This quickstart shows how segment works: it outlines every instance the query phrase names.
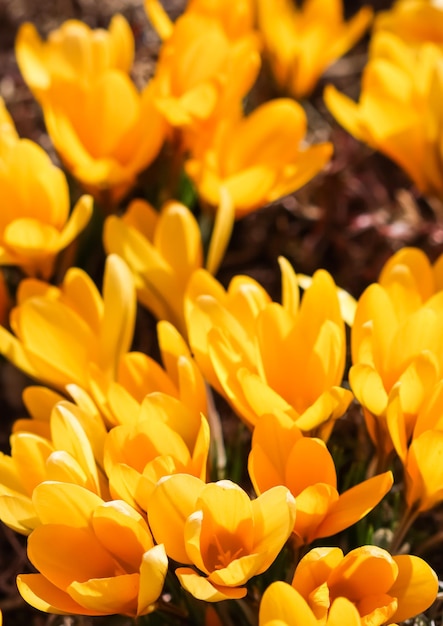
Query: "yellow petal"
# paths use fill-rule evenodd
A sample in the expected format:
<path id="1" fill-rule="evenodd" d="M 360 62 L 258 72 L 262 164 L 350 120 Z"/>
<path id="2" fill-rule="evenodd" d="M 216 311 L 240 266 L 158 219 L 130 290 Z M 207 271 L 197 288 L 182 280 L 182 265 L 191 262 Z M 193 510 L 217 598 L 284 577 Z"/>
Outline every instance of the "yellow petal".
<path id="1" fill-rule="evenodd" d="M 220 203 L 216 210 L 216 216 L 212 232 L 206 263 L 207 270 L 213 274 L 216 274 L 227 248 L 234 224 L 235 214 L 235 206 L 233 201 L 227 188 L 222 186 L 220 190 Z"/>
<path id="2" fill-rule="evenodd" d="M 155 232 L 153 243 L 165 260 L 173 269 L 179 282 L 185 286 L 192 272 L 202 266 L 202 246 L 200 230 L 192 213 L 183 205 L 177 202 L 170 202 L 164 206 L 160 215 Z"/>
<path id="3" fill-rule="evenodd" d="M 207 579 L 197 574 L 194 570 L 187 568 L 178 568 L 175 572 L 183 588 L 196 598 L 208 602 L 214 602 L 229 599 L 239 599 L 245 597 L 248 590 L 244 587 L 236 588 L 222 587 L 212 583 Z"/>
<path id="4" fill-rule="evenodd" d="M 59 250 L 63 249 L 69 245 L 78 235 L 85 228 L 91 217 L 93 209 L 93 200 L 91 196 L 83 195 L 77 202 L 68 220 L 60 234 L 58 245 Z"/>
<path id="5" fill-rule="evenodd" d="M 390 619 L 397 622 L 402 622 L 426 610 L 435 601 L 438 590 L 438 581 L 435 573 L 426 562 L 416 556 L 410 555 L 401 555 L 393 557 L 398 567 L 398 577 L 388 593 L 398 599 L 398 609 Z"/>
<path id="6" fill-rule="evenodd" d="M 273 582 L 265 591 L 260 604 L 259 617 L 259 626 L 279 626 L 284 624 L 288 626 L 317 626 L 318 623 L 307 602 L 299 592 L 290 585 L 281 581 Z"/>
<path id="7" fill-rule="evenodd" d="M 284 309 L 288 311 L 288 313 L 295 316 L 297 314 L 300 302 L 300 292 L 298 284 L 298 278 L 295 273 L 291 264 L 284 257 L 280 256 L 278 260 L 282 277 L 282 305 Z"/>
<path id="8" fill-rule="evenodd" d="M 104 371 L 108 370 L 114 378 L 117 373 L 117 369 L 121 356 L 129 350 L 134 331 L 136 308 L 136 297 L 131 273 L 123 260 L 116 255 L 110 255 L 107 259 L 105 268 L 103 289 L 104 315 L 102 321 L 100 341 L 100 365 Z"/>
<path id="9" fill-rule="evenodd" d="M 170 19 L 159 0 L 145 0 L 144 5 L 148 17 L 153 24 L 156 31 L 162 40 L 165 40 L 169 38 L 173 31 L 173 24 Z"/>
<path id="10" fill-rule="evenodd" d="M 28 604 L 41 611 L 57 614 L 68 615 L 76 614 L 85 615 L 99 615 L 102 613 L 95 610 L 88 609 L 79 604 L 69 595 L 63 590 L 49 582 L 45 577 L 40 574 L 24 574 L 17 577 L 17 584 L 19 592 Z"/>
<path id="11" fill-rule="evenodd" d="M 332 457 L 323 441 L 308 437 L 301 437 L 294 444 L 290 452 L 286 458 L 285 477 L 284 483 L 295 497 L 311 484 L 322 483 L 328 484 L 335 488 L 337 487 L 337 481 L 335 467 Z"/>
<path id="12" fill-rule="evenodd" d="M 257 573 L 261 573 L 269 567 L 276 557 L 289 537 L 293 529 L 296 516 L 296 504 L 294 499 L 288 489 L 282 486 L 276 486 L 263 493 L 256 499 L 252 501 L 252 507 L 254 523 L 254 552 L 259 554 L 262 553 L 265 557 Z"/>
<path id="13" fill-rule="evenodd" d="M 168 569 L 168 561 L 165 550 L 163 545 L 156 545 L 144 554 L 140 568 L 140 578 L 139 593 L 137 609 L 137 615 L 143 615 L 150 612 L 151 606 L 160 596 Z"/>
<path id="14" fill-rule="evenodd" d="M 164 543 L 167 555 L 177 561 L 186 564 L 190 563 L 186 550 L 184 538 L 184 527 L 186 519 L 195 509 L 195 505 L 199 496 L 205 485 L 201 480 L 190 475 L 176 474 L 160 480 L 151 497 L 149 503 L 148 519 L 152 532 L 157 543 Z M 167 518 L 168 523 L 164 524 Z"/>
<path id="15" fill-rule="evenodd" d="M 34 419 L 48 422 L 52 409 L 57 402 L 64 399 L 64 397 L 50 389 L 38 386 L 27 386 L 23 393 L 23 400 L 28 411 Z"/>
<path id="16" fill-rule="evenodd" d="M 393 481 L 393 477 L 391 472 L 387 472 L 373 477 L 351 488 L 339 496 L 338 500 L 333 503 L 330 508 L 325 519 L 318 527 L 316 533 L 316 537 L 324 537 L 333 535 L 347 528 L 361 519 L 375 507 L 392 487 Z"/>
<path id="17" fill-rule="evenodd" d="M 371 365 L 357 364 L 351 367 L 349 374 L 350 385 L 354 394 L 361 404 L 366 407 L 372 413 L 379 415 L 385 411 L 388 400 L 388 396 L 386 392 L 380 375 Z"/>
<path id="18" fill-rule="evenodd" d="M 95 509 L 92 518 L 92 526 L 99 542 L 126 571 L 137 571 L 140 566 L 142 554 L 153 547 L 152 538 L 146 523 L 142 516 L 129 505 L 121 501 L 111 501 Z"/>
<path id="19" fill-rule="evenodd" d="M 410 446 L 406 465 L 407 479 L 407 501 L 409 506 L 418 505 L 420 510 L 424 511 L 434 506 L 443 499 L 443 432 L 430 430 L 423 432 L 419 437 L 414 438 Z"/>
<path id="20" fill-rule="evenodd" d="M 39 520 L 36 514 L 34 507 L 30 498 L 25 496 L 14 495 L 0 495 L 0 517 L 1 521 L 16 532 L 27 536 L 32 530 L 38 526 Z"/>
<path id="21" fill-rule="evenodd" d="M 97 495 L 79 485 L 54 482 L 47 482 L 39 485 L 34 489 L 32 499 L 39 518 L 43 524 L 65 524 L 75 528 L 85 528 L 89 526 L 91 516 L 94 509 L 99 505 L 103 504 L 103 500 Z"/>
<path id="22" fill-rule="evenodd" d="M 358 611 L 354 604 L 346 598 L 341 598 L 341 597 L 334 600 L 329 611 L 327 621 L 327 626 L 343 626 L 344 623 L 347 626 L 360 626 L 362 622 Z"/>
<path id="23" fill-rule="evenodd" d="M 137 599 L 140 581 L 140 577 L 138 573 L 119 575 L 110 577 L 96 578 L 92 578 L 86 581 L 82 582 L 75 580 L 67 587 L 67 590 L 74 600 L 91 611 L 104 615 L 112 615 L 117 613 L 129 615 L 135 617 L 137 613 Z"/>
<path id="24" fill-rule="evenodd" d="M 62 589 L 67 587 L 74 580 L 84 582 L 90 578 L 106 576 L 115 571 L 115 562 L 105 550 L 97 541 L 90 529 L 78 528 L 55 524 L 45 524 L 36 528 L 28 538 L 28 557 L 33 564 L 48 580 Z M 48 550 L 49 544 L 52 550 Z"/>
<path id="25" fill-rule="evenodd" d="M 365 546 L 350 551 L 333 570 L 328 578 L 328 586 L 334 597 L 343 596 L 358 601 L 368 595 L 367 582 L 369 576 L 372 582 L 371 587 L 371 595 L 388 594 L 398 575 L 398 567 L 388 552 L 376 546 Z"/>

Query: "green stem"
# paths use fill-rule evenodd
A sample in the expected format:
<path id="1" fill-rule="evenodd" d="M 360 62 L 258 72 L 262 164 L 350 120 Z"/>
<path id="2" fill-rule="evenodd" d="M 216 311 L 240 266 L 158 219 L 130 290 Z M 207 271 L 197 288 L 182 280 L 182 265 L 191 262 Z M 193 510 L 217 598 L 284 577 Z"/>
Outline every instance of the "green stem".
<path id="1" fill-rule="evenodd" d="M 407 508 L 394 533 L 391 543 L 390 547 L 390 551 L 393 555 L 399 552 L 402 545 L 404 539 L 408 531 L 415 520 L 418 516 L 419 510 L 412 508 Z"/>

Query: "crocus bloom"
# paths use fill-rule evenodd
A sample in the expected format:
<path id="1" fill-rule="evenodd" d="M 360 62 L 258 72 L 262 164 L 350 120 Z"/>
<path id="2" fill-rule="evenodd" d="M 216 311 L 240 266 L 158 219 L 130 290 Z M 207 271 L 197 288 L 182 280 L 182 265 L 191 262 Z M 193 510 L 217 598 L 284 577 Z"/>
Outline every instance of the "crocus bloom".
<path id="1" fill-rule="evenodd" d="M 296 501 L 296 517 L 293 531 L 299 544 L 309 543 L 318 538 L 334 535 L 360 520 L 375 507 L 392 486 L 394 480 L 390 472 L 376 476 L 359 484 L 340 495 L 337 489 L 337 479 L 334 462 L 331 455 L 322 440 L 303 436 L 291 419 L 284 415 L 266 415 L 260 418 L 254 430 L 248 465 L 249 474 L 256 492 L 262 493 L 277 485 L 283 485 L 290 490 Z"/>
<path id="2" fill-rule="evenodd" d="M 368 27 L 372 17 L 372 9 L 368 6 L 363 8 L 348 22 L 344 21 L 342 0 L 305 0 L 300 8 L 291 0 L 257 0 L 259 27 L 264 39 L 265 49 L 276 80 L 280 88 L 296 98 L 302 98 L 308 96 L 314 88 L 319 78 L 326 68 L 343 55 L 359 40 Z"/>
<path id="3" fill-rule="evenodd" d="M 171 34 L 162 46 L 153 82 L 154 96 L 156 105 L 171 125 L 178 128 L 197 126 L 212 116 L 216 110 L 239 106 L 241 98 L 247 93 L 255 80 L 260 66 L 260 57 L 257 35 L 252 32 L 239 33 L 242 36 L 232 38 L 224 23 L 209 12 L 190 11 L 181 16 L 175 24 Z"/>
<path id="4" fill-rule="evenodd" d="M 2 101 L 0 101 L 0 175 L 1 201 L 0 236 L 0 265 L 19 265 L 26 273 L 48 279 L 52 274 L 55 259 L 57 254 L 71 243 L 88 223 L 92 212 L 92 197 L 82 196 L 69 216 L 70 204 L 68 185 L 64 173 L 52 163 L 49 157 L 41 147 L 29 140 L 18 138 L 12 122 L 5 109 Z"/>
<path id="5" fill-rule="evenodd" d="M 117 253 L 124 259 L 133 273 L 139 301 L 160 320 L 168 320 L 184 334 L 185 328 L 183 306 L 184 294 L 190 277 L 194 270 L 202 267 L 203 255 L 201 236 L 197 222 L 191 212 L 183 205 L 177 202 L 167 202 L 159 213 L 148 203 L 141 200 L 133 200 L 123 217 L 111 216 L 106 219 L 103 236 L 105 248 L 110 253 Z"/>
<path id="6" fill-rule="evenodd" d="M 213 602 L 233 598 L 243 598 L 247 592 L 245 585 L 250 578 L 267 570 L 277 556 L 291 533 L 295 517 L 295 506 L 294 499 L 286 488 L 279 486 L 270 490 L 253 500 L 237 485 L 227 480 L 208 484 L 190 475 L 176 474 L 160 480 L 150 499 L 148 517 L 150 526 L 156 541 L 164 544 L 168 556 L 182 564 L 195 567 L 179 567 L 175 572 L 182 586 L 197 599 Z"/>
<path id="7" fill-rule="evenodd" d="M 300 188 L 315 176 L 331 158 L 333 144 L 323 143 L 307 147 L 303 145 L 306 129 L 306 117 L 302 107 L 290 99 L 279 99 L 261 105 L 246 117 L 240 116 L 239 106 L 214 122 L 213 126 L 189 140 L 190 157 L 185 164 L 186 171 L 195 184 L 199 195 L 208 206 L 208 211 L 216 213 L 212 240 L 218 249 L 217 258 L 220 258 L 226 247 L 236 219 L 240 219 L 249 213 Z"/>
<path id="8" fill-rule="evenodd" d="M 128 502 L 135 508 L 145 512 L 148 510 L 148 502 L 158 480 L 164 476 L 179 473 L 188 473 L 205 481 L 207 460 L 209 449 L 209 428 L 206 418 L 193 412 L 176 398 L 158 393 L 146 395 L 135 422 L 114 427 L 108 434 L 105 444 L 104 464 L 110 484 L 111 494 L 114 498 L 121 498 Z"/>
<path id="9" fill-rule="evenodd" d="M 47 129 L 55 147 L 66 167 L 85 189 L 94 195 L 106 210 L 110 211 L 114 206 L 130 189 L 139 173 L 151 164 L 159 152 L 164 140 L 165 124 L 152 99 L 152 87 L 148 84 L 140 94 L 127 74 L 117 69 L 107 69 L 99 74 L 92 83 L 85 87 L 77 83 L 56 84 L 42 105 Z"/>
<path id="10" fill-rule="evenodd" d="M 134 617 L 152 612 L 161 593 L 168 566 L 168 562 L 163 546 L 155 546 L 146 521 L 126 503 L 121 501 L 104 502 L 99 496 L 79 486 L 56 482 L 49 482 L 39 485 L 34 491 L 32 500 L 42 524 L 32 532 L 28 540 L 28 557 L 40 573 L 20 575 L 17 580 L 19 591 L 25 600 L 39 610 L 59 614 L 108 615 L 117 613 Z"/>
<path id="11" fill-rule="evenodd" d="M 443 196 L 441 160 L 441 121 L 440 95 L 443 89 L 441 65 L 441 49 L 434 44 L 428 43 L 416 48 L 410 46 L 392 33 L 382 31 L 375 34 L 372 41 L 370 59 L 363 73 L 361 94 L 358 104 L 331 86 L 325 89 L 325 103 L 340 124 L 355 137 L 382 152 L 405 170 L 421 192 L 439 197 Z"/>
<path id="12" fill-rule="evenodd" d="M 338 598 L 346 598 L 354 604 L 360 615 L 362 626 L 379 626 L 403 621 L 427 609 L 436 598 L 438 583 L 435 573 L 428 564 L 418 557 L 410 555 L 391 556 L 388 552 L 376 546 L 367 545 L 353 550 L 345 556 L 339 548 L 317 548 L 312 550 L 299 562 L 293 578 L 292 585 L 308 603 L 319 622 L 323 624 L 327 619 L 330 608 Z"/>
<path id="13" fill-rule="evenodd" d="M 314 276 L 300 303 L 299 288 L 296 275 L 286 259 L 280 259 L 282 274 L 283 305 L 272 302 L 266 291 L 255 281 L 245 276 L 235 276 L 226 292 L 219 283 L 203 270 L 195 271 L 188 288 L 186 308 L 189 340 L 196 359 L 206 379 L 230 402 L 234 409 L 250 426 L 254 426 L 262 415 L 276 411 L 283 411 L 304 431 L 310 431 L 317 428 L 331 418 L 335 419 L 344 413 L 352 397 L 351 393 L 340 386 L 344 368 L 346 347 L 344 325 L 335 284 L 327 272 L 321 269 Z"/>
<path id="14" fill-rule="evenodd" d="M 213 207 L 218 207 L 223 189 L 231 197 L 237 219 L 252 211 L 301 187 L 316 175 L 330 159 L 332 152 L 332 144 L 324 143 L 308 147 L 303 145 L 307 127 L 306 116 L 302 107 L 290 99 L 277 99 L 260 106 L 247 117 L 232 115 L 220 121 L 216 129 L 207 142 L 202 141 L 186 164 L 186 171 L 195 183 L 201 197 Z"/>
<path id="15" fill-rule="evenodd" d="M 82 410 L 79 406 L 62 399 L 59 395 L 45 388 L 28 388 L 25 394 L 25 399 L 30 409 L 34 411 L 33 420 L 20 420 L 14 427 L 14 432 L 10 439 L 11 455 L 1 454 L 0 459 L 1 476 L 0 487 L 0 518 L 6 525 L 23 534 L 27 534 L 40 524 L 32 498 L 33 492 L 36 486 L 47 480 L 53 480 L 80 485 L 86 489 L 109 500 L 108 481 L 101 468 L 103 464 L 103 444 L 106 433 L 105 427 L 101 417 Z M 54 403 L 52 409 L 48 408 Z"/>
<path id="16" fill-rule="evenodd" d="M 12 310 L 10 322 L 15 336 L 0 326 L 0 352 L 30 376 L 56 388 L 62 389 L 71 382 L 88 389 L 90 368 L 94 365 L 110 383 L 116 376 L 120 359 L 128 350 L 132 340 L 136 308 L 135 293 L 131 275 L 125 263 L 115 254 L 107 258 L 104 275 L 103 298 L 87 274 L 76 267 L 68 270 L 61 286 L 56 287 L 34 279 L 26 279 L 20 283 L 17 298 L 18 306 Z"/>
<path id="17" fill-rule="evenodd" d="M 26 82 L 36 98 L 41 102 L 55 84 L 78 83 L 84 86 L 92 84 L 100 73 L 108 69 L 116 69 L 129 74 L 132 66 L 134 53 L 134 40 L 130 26 L 122 15 L 114 15 L 108 29 L 91 29 L 84 23 L 77 20 L 68 20 L 50 33 L 46 42 L 42 41 L 34 25 L 30 23 L 22 24 L 18 32 L 16 43 L 16 56 L 19 67 Z"/>
<path id="18" fill-rule="evenodd" d="M 346 598 L 339 597 L 334 600 L 325 619 L 318 619 L 303 596 L 290 585 L 284 582 L 278 581 L 271 584 L 265 591 L 261 600 L 259 614 L 259 626 L 296 626 L 338 626 L 362 626 L 360 615 L 354 605 Z"/>
<path id="19" fill-rule="evenodd" d="M 414 425 L 414 419 L 427 395 L 443 374 L 443 330 L 441 322 L 443 311 L 443 256 L 432 267 L 424 252 L 413 248 L 404 248 L 391 257 L 385 265 L 377 283 L 370 285 L 359 299 L 351 335 L 353 365 L 349 375 L 351 386 L 357 398 L 364 408 L 366 421 L 371 438 L 383 454 L 389 454 L 393 446 L 386 423 L 386 413 L 390 395 L 396 392 L 404 415 L 404 435 L 406 442 L 410 438 Z"/>

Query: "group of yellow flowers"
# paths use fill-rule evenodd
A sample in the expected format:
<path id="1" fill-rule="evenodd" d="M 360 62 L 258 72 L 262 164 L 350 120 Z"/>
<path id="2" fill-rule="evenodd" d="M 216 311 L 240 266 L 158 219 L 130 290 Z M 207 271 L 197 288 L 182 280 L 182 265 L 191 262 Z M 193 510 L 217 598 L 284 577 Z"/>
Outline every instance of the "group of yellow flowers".
<path id="1" fill-rule="evenodd" d="M 18 591 L 32 607 L 55 614 L 146 616 L 163 614 L 165 624 L 220 626 L 376 626 L 399 623 L 428 609 L 438 594 L 437 576 L 424 560 L 408 553 L 406 538 L 417 517 L 443 501 L 443 255 L 433 265 L 421 250 L 404 247 L 387 261 L 378 280 L 355 301 L 321 268 L 311 277 L 300 275 L 280 256 L 281 305 L 250 277 L 236 274 L 226 289 L 214 276 L 223 259 L 235 221 L 304 185 L 329 162 L 332 144 L 306 145 L 307 120 L 303 107 L 293 99 L 308 98 L 325 69 L 358 41 L 374 17 L 365 7 L 346 23 L 340 0 L 305 0 L 300 8 L 290 0 L 190 0 L 183 15 L 173 24 L 158 0 L 145 0 L 146 13 L 163 41 L 153 78 L 140 91 L 131 80 L 135 40 L 126 19 L 117 14 L 105 31 L 69 19 L 43 41 L 32 23 L 20 26 L 15 52 L 23 77 L 42 108 L 47 129 L 62 164 L 83 190 L 72 211 L 67 178 L 36 143 L 19 137 L 3 102 L 0 109 L 0 266 L 17 265 L 22 273 L 8 323 L 0 327 L 0 353 L 42 386 L 27 386 L 22 397 L 30 416 L 14 422 L 10 454 L 0 456 L 0 520 L 27 538 L 28 557 L 37 572 L 18 575 Z M 430 0 L 399 0 L 390 11 L 376 16 L 359 105 L 329 85 L 324 95 L 328 108 L 350 132 L 401 164 L 421 192 L 443 198 L 442 124 L 443 8 Z M 338 421 L 357 400 L 375 454 L 360 477 L 343 490 L 328 443 Z M 401 499 L 384 545 L 352 545 L 335 537 L 367 516 L 394 487 Z M 87 228 L 94 210 L 104 212 L 103 243 L 107 255 L 101 292 L 85 270 L 72 266 L 81 232 Z M 240 486 L 231 474 L 214 389 L 244 424 L 247 447 Z M 161 364 L 143 352 L 132 351 L 138 301 L 156 317 Z M 245 116 L 244 104 L 265 58 L 284 97 L 261 103 Z M 191 192 L 195 214 L 182 202 L 187 187 Z M 1 283 L 3 309 L 11 296 Z M 350 335 L 351 366 L 346 360 Z M 150 183 L 143 191 L 142 172 Z"/>

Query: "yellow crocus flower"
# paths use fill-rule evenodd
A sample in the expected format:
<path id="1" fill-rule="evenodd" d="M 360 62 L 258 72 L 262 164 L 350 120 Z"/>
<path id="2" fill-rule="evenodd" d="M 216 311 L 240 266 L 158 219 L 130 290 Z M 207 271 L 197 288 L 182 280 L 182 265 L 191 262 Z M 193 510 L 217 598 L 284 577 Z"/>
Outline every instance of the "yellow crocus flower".
<path id="1" fill-rule="evenodd" d="M 417 413 L 436 382 L 443 377 L 443 330 L 441 322 L 443 314 L 443 283 L 442 278 L 443 256 L 432 267 L 424 252 L 414 248 L 404 248 L 391 257 L 384 266 L 378 281 L 367 288 L 359 299 L 352 329 L 351 342 L 353 364 L 349 374 L 350 383 L 355 395 L 363 407 L 369 433 L 380 454 L 385 457 L 392 451 L 393 445 L 386 422 L 388 405 L 392 394 L 397 394 L 404 416 L 404 436 L 406 441 L 410 438 Z"/>
<path id="2" fill-rule="evenodd" d="M 234 207 L 236 219 L 240 218 L 255 210 L 296 190 L 313 178 L 328 162 L 332 153 L 332 143 L 323 143 L 307 147 L 303 145 L 307 127 L 306 115 L 302 107 L 290 99 L 277 99 L 260 106 L 247 116 L 231 115 L 220 121 L 215 130 L 206 141 L 200 141 L 197 149 L 191 147 L 191 156 L 184 167 L 194 182 L 201 197 L 213 207 L 219 206 L 223 190 L 228 194 Z"/>
<path id="3" fill-rule="evenodd" d="M 91 279 L 84 271 L 77 268 L 70 268 L 59 288 L 34 279 L 26 279 L 20 283 L 17 297 L 18 305 L 11 312 L 10 322 L 15 336 L 0 326 L 0 352 L 28 375 L 58 389 L 62 389 L 69 384 L 74 383 L 87 390 L 89 386 L 89 377 L 91 366 L 95 366 L 109 382 L 116 378 L 120 359 L 129 349 L 132 340 L 136 308 L 135 292 L 130 272 L 123 260 L 116 255 L 110 255 L 106 261 L 102 297 Z"/>
<path id="4" fill-rule="evenodd" d="M 188 289 L 186 307 L 189 340 L 192 350 L 205 378 L 229 401 L 234 409 L 252 428 L 262 415 L 279 411 L 286 412 L 302 431 L 314 430 L 344 413 L 352 397 L 351 393 L 340 386 L 344 370 L 346 347 L 344 325 L 335 284 L 327 272 L 321 269 L 314 276 L 300 303 L 299 286 L 294 270 L 285 259 L 280 259 L 283 281 L 283 305 L 272 302 L 266 291 L 256 282 L 246 276 L 235 276 L 226 292 L 220 284 L 203 270 L 195 271 Z M 327 437 L 331 427 L 332 420 L 322 434 Z"/>
<path id="5" fill-rule="evenodd" d="M 191 11 L 181 16 L 174 25 L 171 35 L 162 46 L 153 82 L 154 97 L 156 105 L 168 121 L 171 126 L 181 128 L 197 128 L 217 112 L 218 118 L 222 110 L 229 109 L 233 106 L 238 107 L 241 99 L 249 90 L 256 78 L 260 65 L 260 57 L 258 40 L 256 34 L 252 32 L 242 33 L 240 37 L 231 38 L 222 21 L 210 13 Z"/>
<path id="6" fill-rule="evenodd" d="M 317 438 L 304 437 L 289 417 L 282 415 L 265 415 L 260 418 L 254 430 L 248 464 L 249 474 L 256 492 L 260 494 L 277 485 L 283 485 L 290 490 L 296 501 L 296 517 L 293 531 L 299 544 L 307 544 L 319 538 L 333 535 L 356 523 L 371 511 L 391 488 L 394 480 L 390 471 L 367 480 L 339 495 L 337 488 L 337 479 L 334 462 L 324 442 Z"/>
<path id="7" fill-rule="evenodd" d="M 392 33 L 381 31 L 374 35 L 371 45 L 370 59 L 363 73 L 361 94 L 358 104 L 331 86 L 327 86 L 324 94 L 326 105 L 340 124 L 355 137 L 385 154 L 403 168 L 422 193 L 443 197 L 441 158 L 441 96 L 443 92 L 442 51 L 436 44 L 426 43 L 417 47 L 410 46 Z"/>
<path id="8" fill-rule="evenodd" d="M 260 603 L 259 616 L 259 626 L 320 626 L 344 626 L 361 626 L 362 622 L 359 614 L 353 603 L 346 598 L 338 597 L 331 604 L 326 620 L 318 618 L 302 595 L 289 584 L 281 581 L 275 581 L 264 592 Z"/>
<path id="9" fill-rule="evenodd" d="M 205 481 L 209 448 L 209 426 L 205 417 L 194 412 L 176 398 L 158 392 L 146 395 L 134 422 L 114 427 L 109 433 L 105 443 L 104 464 L 110 485 L 111 495 L 115 498 L 124 499 L 136 509 L 144 512 L 148 510 L 150 497 L 158 480 L 164 476 L 179 473 L 186 473 L 197 477 Z"/>
<path id="10" fill-rule="evenodd" d="M 151 87 L 146 86 L 140 94 L 129 76 L 134 54 L 134 39 L 130 28 L 124 17 L 116 15 L 112 20 L 108 31 L 101 29 L 92 30 L 86 25 L 76 20 L 69 20 L 49 35 L 47 43 L 42 41 L 33 25 L 25 23 L 19 31 L 16 47 L 18 62 L 26 81 L 42 106 L 48 132 L 65 166 L 102 205 L 105 210 L 112 211 L 114 207 L 135 183 L 137 175 L 155 159 L 162 145 L 166 128 L 162 117 L 153 105 Z"/>
<path id="11" fill-rule="evenodd" d="M 250 578 L 267 570 L 275 559 L 291 533 L 295 517 L 295 506 L 294 499 L 286 488 L 277 486 L 253 500 L 237 485 L 227 480 L 207 484 L 192 475 L 175 474 L 159 481 L 150 499 L 148 514 L 149 524 L 156 541 L 164 544 L 168 556 L 182 564 L 195 567 L 179 567 L 175 572 L 182 586 L 197 599 L 213 602 L 244 597 L 247 592 L 245 585 Z"/>
<path id="12" fill-rule="evenodd" d="M 53 86 L 59 83 L 78 83 L 85 87 L 93 83 L 102 72 L 109 69 L 116 69 L 129 74 L 133 63 L 134 51 L 134 40 L 130 26 L 122 15 L 114 15 L 108 29 L 92 29 L 80 20 L 67 20 L 57 29 L 51 31 L 46 42 L 41 39 L 34 25 L 30 23 L 22 24 L 18 32 L 15 47 L 17 62 L 25 81 L 38 101 L 43 101 Z"/>
<path id="13" fill-rule="evenodd" d="M 33 491 L 38 485 L 47 480 L 80 485 L 86 489 L 109 500 L 108 480 L 103 471 L 103 448 L 106 430 L 101 417 L 87 412 L 74 404 L 62 399 L 59 395 L 44 388 L 28 388 L 25 393 L 25 400 L 35 411 L 32 420 L 20 420 L 14 426 L 14 431 L 10 439 L 11 455 L 0 454 L 0 517 L 3 523 L 22 534 L 28 534 L 40 524 L 33 500 Z M 40 419 L 46 411 L 45 419 Z M 53 404 L 52 410 L 48 407 Z"/>
<path id="14" fill-rule="evenodd" d="M 257 0 L 259 28 L 264 40 L 265 49 L 276 80 L 281 89 L 298 99 L 309 96 L 325 69 L 349 50 L 361 37 L 368 27 L 372 18 L 372 9 L 368 6 L 362 8 L 349 22 L 345 22 L 342 0 L 303 0 L 301 7 L 291 0 Z"/>
<path id="15" fill-rule="evenodd" d="M 0 226 L 0 265 L 19 265 L 28 275 L 37 275 L 48 280 L 52 274 L 55 260 L 58 253 L 69 245 L 86 226 L 92 213 L 92 197 L 83 195 L 75 206 L 71 215 L 68 184 L 62 170 L 55 166 L 42 148 L 28 139 L 20 139 L 17 135 L 12 121 L 0 98 L 0 169 L 1 209 Z"/>
<path id="16" fill-rule="evenodd" d="M 212 206 L 219 206 L 222 188 L 226 190 L 234 206 L 236 219 L 242 217 L 254 210 L 294 191 L 305 184 L 319 172 L 330 159 L 332 152 L 332 144 L 324 143 L 307 147 L 303 146 L 307 126 L 306 115 L 302 107 L 292 100 L 281 98 L 262 105 L 246 117 L 231 116 L 220 122 L 214 134 L 205 145 L 201 143 L 186 164 L 186 171 L 194 181 L 202 198 Z"/>
<path id="17" fill-rule="evenodd" d="M 110 253 L 119 254 L 126 262 L 133 273 L 139 301 L 160 320 L 168 320 L 184 334 L 185 326 L 183 308 L 184 293 L 190 277 L 195 270 L 203 266 L 203 249 L 199 227 L 193 215 L 185 206 L 178 202 L 167 202 L 159 213 L 150 205 L 142 200 L 133 200 L 123 217 L 111 216 L 106 219 L 103 236 L 105 249 Z"/>
<path id="18" fill-rule="evenodd" d="M 327 619 L 331 604 L 339 598 L 345 598 L 354 604 L 360 616 L 362 626 L 379 626 L 403 621 L 420 613 L 429 607 L 435 599 L 438 589 L 438 581 L 435 573 L 426 562 L 416 556 L 408 555 L 391 556 L 387 551 L 376 546 L 368 545 L 354 549 L 344 556 L 341 549 L 325 547 L 315 548 L 302 558 L 297 567 L 291 584 L 306 601 L 321 624 Z"/>
<path id="19" fill-rule="evenodd" d="M 333 144 L 325 143 L 309 146 L 303 144 L 306 131 L 306 116 L 301 106 L 289 99 L 277 99 L 260 106 L 246 117 L 240 116 L 238 107 L 215 119 L 213 125 L 194 137 L 188 137 L 190 154 L 185 164 L 186 171 L 195 184 L 199 195 L 207 206 L 208 211 L 215 213 L 214 229 L 211 244 L 215 251 L 208 255 L 208 268 L 217 267 L 217 261 L 222 258 L 236 219 L 240 219 L 255 210 L 300 188 L 315 176 L 331 158 Z"/>
<path id="20" fill-rule="evenodd" d="M 53 481 L 44 483 L 36 487 L 33 494 L 33 502 L 41 523 L 28 537 L 28 558 L 40 573 L 19 575 L 17 581 L 20 594 L 29 604 L 42 611 L 59 614 L 102 615 L 120 614 L 135 617 L 152 612 L 161 593 L 168 566 L 168 560 L 163 546 L 154 544 L 148 525 L 141 515 L 126 503 L 121 501 L 105 502 L 97 495 L 80 486 Z"/>
<path id="21" fill-rule="evenodd" d="M 160 150 L 164 139 L 166 128 L 163 118 L 154 106 L 152 85 L 148 84 L 140 94 L 127 74 L 118 69 L 109 69 L 100 73 L 93 82 L 85 87 L 77 83 L 56 84 L 42 106 L 48 132 L 65 166 L 87 191 L 94 195 L 109 213 L 134 184 L 139 173 L 151 164 Z"/>

